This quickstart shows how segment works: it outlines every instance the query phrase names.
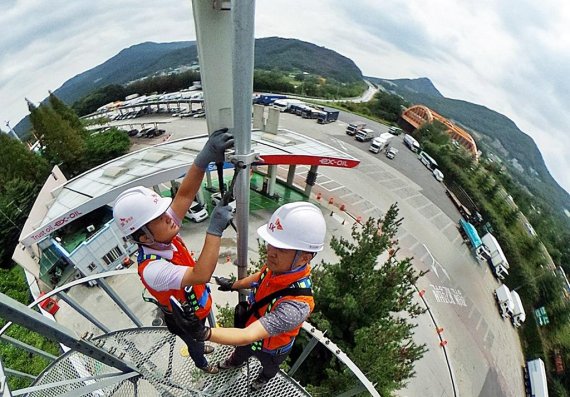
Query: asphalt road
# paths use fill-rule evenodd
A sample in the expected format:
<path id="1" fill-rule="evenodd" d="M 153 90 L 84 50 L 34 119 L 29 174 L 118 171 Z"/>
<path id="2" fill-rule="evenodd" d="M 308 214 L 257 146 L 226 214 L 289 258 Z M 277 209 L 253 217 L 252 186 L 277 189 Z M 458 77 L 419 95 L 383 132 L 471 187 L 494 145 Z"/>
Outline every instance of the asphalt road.
<path id="1" fill-rule="evenodd" d="M 447 343 L 445 348 L 453 374 L 457 396 L 520 396 L 524 390 L 520 369 L 524 362 L 517 332 L 508 321 L 504 321 L 498 313 L 491 293 L 499 285 L 486 266 L 478 263 L 463 242 L 456 228 L 460 215 L 446 195 L 443 185 L 435 180 L 431 173 L 402 142 L 402 136 L 394 137 L 391 144 L 400 151 L 392 161 L 382 153 L 376 155 L 368 151 L 369 143 L 360 143 L 344 133 L 346 122 L 357 120 L 354 116 L 343 114 L 340 122 L 324 125 L 283 113 L 281 120 L 281 126 L 307 135 L 344 151 L 361 160 L 361 164 L 353 170 L 320 167 L 315 191 L 320 187 L 324 198 L 333 197 L 337 203 L 342 201 L 354 216 L 377 216 L 386 210 L 390 204 L 397 202 L 404 220 L 398 236 L 402 255 L 414 258 L 413 262 L 418 270 L 430 271 L 418 281 L 418 289 L 425 291 L 425 298 L 436 324 L 430 319 L 420 317 L 416 334 L 418 343 L 426 343 L 430 350 L 416 365 L 417 375 L 399 395 L 406 396 L 453 396 L 447 362 L 439 345 L 440 340 L 435 331 L 436 326 L 444 329 L 442 336 Z M 387 132 L 388 126 L 369 122 L 370 127 L 381 132 Z"/>

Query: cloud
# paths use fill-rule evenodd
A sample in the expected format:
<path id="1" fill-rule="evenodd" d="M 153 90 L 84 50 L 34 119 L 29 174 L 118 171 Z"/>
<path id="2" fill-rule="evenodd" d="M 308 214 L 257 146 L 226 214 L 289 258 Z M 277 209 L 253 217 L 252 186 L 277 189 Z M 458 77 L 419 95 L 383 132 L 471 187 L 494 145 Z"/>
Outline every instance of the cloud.
<path id="1" fill-rule="evenodd" d="M 569 191 L 570 179 L 566 174 L 570 166 L 570 143 L 567 130 L 570 120 L 565 108 L 570 99 L 570 80 L 565 76 L 570 66 L 570 3 L 548 0 L 537 3 L 530 0 L 486 0 L 474 2 L 407 0 L 382 1 L 374 0 L 343 1 L 339 0 L 314 0 L 310 4 L 299 0 L 257 0 L 256 5 L 256 37 L 277 36 L 295 38 L 324 46 L 352 59 L 365 75 L 389 78 L 429 77 L 445 96 L 469 101 L 486 106 L 506 115 L 536 141 L 552 174 Z M 0 120 L 11 120 L 13 125 L 27 113 L 24 96 L 38 102 L 70 78 L 104 62 L 124 48 L 146 41 L 167 42 L 195 39 L 191 3 L 186 0 L 136 0 L 86 2 L 57 0 L 47 2 L 39 0 L 16 1 L 3 0 L 0 7 Z"/>

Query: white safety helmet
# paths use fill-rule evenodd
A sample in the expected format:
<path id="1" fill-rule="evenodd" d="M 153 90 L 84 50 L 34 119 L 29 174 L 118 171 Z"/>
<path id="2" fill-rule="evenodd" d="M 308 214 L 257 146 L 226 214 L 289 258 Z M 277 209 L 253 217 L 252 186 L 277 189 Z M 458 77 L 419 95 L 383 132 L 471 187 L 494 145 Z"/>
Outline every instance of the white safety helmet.
<path id="1" fill-rule="evenodd" d="M 117 198 L 114 205 L 113 214 L 115 220 L 120 230 L 124 236 L 129 236 L 149 222 L 163 214 L 169 207 L 172 201 L 172 198 L 164 198 L 152 190 L 142 186 L 138 186 L 129 189 L 120 194 Z"/>
<path id="2" fill-rule="evenodd" d="M 318 252 L 323 250 L 326 231 L 326 223 L 321 211 L 313 204 L 306 202 L 295 202 L 286 204 L 278 208 L 273 214 L 268 223 L 258 228 L 257 233 L 265 242 L 277 248 L 299 250 L 309 252 Z"/>

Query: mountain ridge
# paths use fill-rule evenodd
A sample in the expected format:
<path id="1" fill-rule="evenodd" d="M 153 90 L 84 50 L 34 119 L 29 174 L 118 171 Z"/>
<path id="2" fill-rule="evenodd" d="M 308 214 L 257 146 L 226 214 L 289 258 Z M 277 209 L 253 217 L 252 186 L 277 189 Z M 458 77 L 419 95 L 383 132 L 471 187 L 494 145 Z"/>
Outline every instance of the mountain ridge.
<path id="1" fill-rule="evenodd" d="M 412 79 L 406 78 L 393 80 L 375 77 L 365 77 L 388 91 L 399 95 L 412 103 L 424 104 L 473 133 L 480 147 L 489 152 L 496 153 L 510 165 L 510 171 L 516 174 L 516 161 L 530 172 L 517 175 L 528 185 L 537 185 L 539 189 L 557 195 L 556 206 L 570 209 L 570 196 L 552 177 L 536 144 L 507 117 L 486 107 L 461 100 L 445 98 L 427 77 Z M 68 80 L 53 93 L 69 105 L 92 91 L 110 84 L 124 84 L 140 78 L 194 64 L 198 61 L 196 43 L 192 41 L 163 43 L 145 42 L 124 49 L 106 61 Z M 255 67 L 263 69 L 312 73 L 347 83 L 364 79 L 362 72 L 352 60 L 330 49 L 296 39 L 273 37 L 255 39 Z M 27 116 L 13 128 L 21 136 L 30 129 Z"/>
<path id="2" fill-rule="evenodd" d="M 451 120 L 474 135 L 479 148 L 488 153 L 492 153 L 504 160 L 510 173 L 515 176 L 534 194 L 544 198 L 553 193 L 557 199 L 548 201 L 562 211 L 570 208 L 570 194 L 564 190 L 552 176 L 549 171 L 538 147 L 532 138 L 517 127 L 515 123 L 505 115 L 481 105 L 458 99 L 447 98 L 440 94 L 431 81 L 427 84 L 423 79 L 412 79 L 422 81 L 411 83 L 409 79 L 386 79 L 370 77 L 371 81 L 415 104 L 422 104 Z"/>

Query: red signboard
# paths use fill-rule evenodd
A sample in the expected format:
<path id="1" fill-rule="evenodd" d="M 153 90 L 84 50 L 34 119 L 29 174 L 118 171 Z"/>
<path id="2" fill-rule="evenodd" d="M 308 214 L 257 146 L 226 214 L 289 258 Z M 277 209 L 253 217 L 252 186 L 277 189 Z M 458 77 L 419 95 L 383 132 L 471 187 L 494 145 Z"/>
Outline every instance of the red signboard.
<path id="1" fill-rule="evenodd" d="M 305 155 L 279 154 L 273 154 L 271 155 L 262 155 L 262 163 L 268 165 L 305 165 L 328 166 L 346 168 L 352 168 L 358 165 L 360 161 L 353 158 L 348 159 L 346 158 L 341 158 L 321 156 Z"/>

